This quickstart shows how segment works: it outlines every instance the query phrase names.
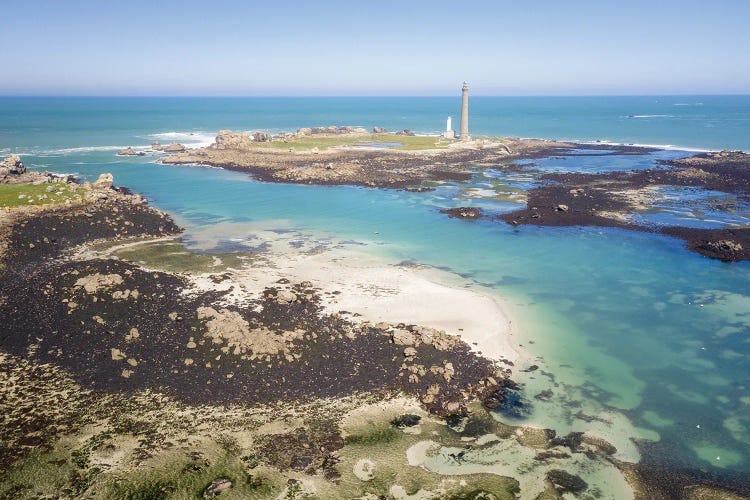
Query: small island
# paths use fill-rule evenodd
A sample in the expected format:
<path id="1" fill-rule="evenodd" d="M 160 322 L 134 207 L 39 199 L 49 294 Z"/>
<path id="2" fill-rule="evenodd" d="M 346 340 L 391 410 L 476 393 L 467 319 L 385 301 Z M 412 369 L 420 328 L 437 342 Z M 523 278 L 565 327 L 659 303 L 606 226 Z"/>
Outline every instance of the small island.
<path id="1" fill-rule="evenodd" d="M 434 183 L 466 181 L 483 168 L 502 169 L 522 172 L 533 168 L 533 163 L 519 164 L 513 160 L 577 155 L 579 151 L 604 151 L 608 154 L 644 155 L 653 152 L 653 148 L 607 144 L 574 143 L 548 140 L 490 137 L 475 137 L 464 140 L 447 139 L 441 136 L 416 136 L 404 132 L 390 133 L 378 127 L 370 133 L 360 127 L 328 127 L 300 128 L 295 132 L 272 136 L 266 133 L 240 133 L 224 130 L 219 132 L 214 143 L 205 148 L 189 149 L 162 157 L 160 162 L 177 165 L 207 165 L 246 172 L 263 181 L 326 185 L 348 184 L 368 187 L 427 191 Z M 684 239 L 687 249 L 724 261 L 750 260 L 750 228 L 706 229 L 682 226 L 655 227 L 633 222 L 629 216 L 638 212 L 652 210 L 657 199 L 655 189 L 661 187 L 694 187 L 725 192 L 744 200 L 750 200 L 750 154 L 724 151 L 702 154 L 666 162 L 656 168 L 634 172 L 545 174 L 541 176 L 542 185 L 529 190 L 526 196 L 526 207 L 500 216 L 482 216 L 477 208 L 463 207 L 462 219 L 473 220 L 484 218 L 515 225 L 566 226 L 599 226 L 658 233 Z M 446 211 L 451 217 L 460 208 Z"/>

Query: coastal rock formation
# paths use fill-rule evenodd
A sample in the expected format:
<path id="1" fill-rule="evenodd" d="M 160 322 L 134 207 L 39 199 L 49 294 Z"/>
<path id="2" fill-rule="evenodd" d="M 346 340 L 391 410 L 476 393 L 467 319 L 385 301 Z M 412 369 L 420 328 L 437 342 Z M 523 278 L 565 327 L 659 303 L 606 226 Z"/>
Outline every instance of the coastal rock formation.
<path id="1" fill-rule="evenodd" d="M 355 134 L 366 134 L 367 130 L 361 127 L 345 126 L 338 127 L 334 126 L 323 126 L 319 127 L 314 127 L 310 128 L 310 135 L 332 135 Z"/>
<path id="2" fill-rule="evenodd" d="M 247 134 L 238 132 L 238 133 L 228 130 L 220 130 L 217 135 L 214 144 L 208 147 L 212 149 L 223 150 L 240 150 L 252 148 L 254 139 Z"/>
<path id="3" fill-rule="evenodd" d="M 26 168 L 18 155 L 8 155 L 0 164 L 0 178 L 11 176 L 17 176 L 23 174 L 27 172 Z"/>
<path id="4" fill-rule="evenodd" d="M 128 147 L 120 151 L 116 154 L 119 156 L 144 156 L 146 152 L 138 151 L 134 150 L 132 147 Z"/>
<path id="5" fill-rule="evenodd" d="M 186 151 L 187 148 L 183 145 L 179 143 L 172 143 L 168 145 L 163 147 L 162 151 L 170 153 L 181 152 Z"/>
<path id="6" fill-rule="evenodd" d="M 409 129 L 405 129 L 396 133 L 397 135 L 410 136 L 415 136 L 415 134 L 411 131 Z"/>
<path id="7" fill-rule="evenodd" d="M 455 208 L 445 209 L 441 210 L 441 213 L 447 214 L 449 217 L 470 220 L 475 220 L 480 218 L 483 216 L 483 212 L 480 208 L 474 207 L 457 207 Z"/>
<path id="8" fill-rule="evenodd" d="M 258 142 L 267 142 L 271 140 L 272 138 L 271 134 L 265 133 L 267 132 L 257 131 L 252 134 L 252 137 L 253 141 Z"/>
<path id="9" fill-rule="evenodd" d="M 151 144 L 151 150 L 154 151 L 162 151 L 164 150 L 164 146 L 158 141 L 156 141 Z"/>
<path id="10" fill-rule="evenodd" d="M 388 130 L 382 127 L 376 126 L 374 128 L 373 126 L 372 132 L 376 134 L 387 133 L 388 133 Z"/>
<path id="11" fill-rule="evenodd" d="M 113 186 L 113 175 L 110 173 L 101 173 L 98 178 L 92 185 L 92 189 L 103 190 L 110 190 Z"/>

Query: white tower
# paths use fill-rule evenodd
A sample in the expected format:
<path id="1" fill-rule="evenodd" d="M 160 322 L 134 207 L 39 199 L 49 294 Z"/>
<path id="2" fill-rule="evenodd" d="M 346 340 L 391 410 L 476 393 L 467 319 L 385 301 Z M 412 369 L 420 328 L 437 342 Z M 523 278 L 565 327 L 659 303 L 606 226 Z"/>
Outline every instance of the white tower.
<path id="1" fill-rule="evenodd" d="M 446 129 L 443 134 L 443 137 L 449 139 L 453 139 L 455 138 L 455 134 L 453 130 L 452 129 L 452 117 L 448 115 L 446 123 Z"/>

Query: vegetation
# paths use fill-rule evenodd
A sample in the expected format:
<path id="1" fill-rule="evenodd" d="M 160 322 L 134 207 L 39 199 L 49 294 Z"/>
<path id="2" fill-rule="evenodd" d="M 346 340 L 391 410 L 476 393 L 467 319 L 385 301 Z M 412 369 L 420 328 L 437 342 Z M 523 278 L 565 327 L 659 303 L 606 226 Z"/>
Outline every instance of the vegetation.
<path id="1" fill-rule="evenodd" d="M 432 136 L 406 136 L 382 133 L 380 134 L 344 134 L 340 136 L 308 136 L 287 140 L 276 140 L 257 144 L 257 148 L 274 149 L 291 149 L 298 151 L 324 150 L 335 147 L 361 147 L 382 145 L 392 143 L 397 144 L 388 148 L 398 150 L 417 150 L 446 149 L 452 141 L 440 137 Z"/>
<path id="2" fill-rule="evenodd" d="M 86 190 L 77 185 L 64 183 L 44 183 L 42 184 L 0 184 L 0 207 L 6 207 L 31 206 L 40 205 L 61 204 L 68 200 L 75 201 L 81 201 Z"/>

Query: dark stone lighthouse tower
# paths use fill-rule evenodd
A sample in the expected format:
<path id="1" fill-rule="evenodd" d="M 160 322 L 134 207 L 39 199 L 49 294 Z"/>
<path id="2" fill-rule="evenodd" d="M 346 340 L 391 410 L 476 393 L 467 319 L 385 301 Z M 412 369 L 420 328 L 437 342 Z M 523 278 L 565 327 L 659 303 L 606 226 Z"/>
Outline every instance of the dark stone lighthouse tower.
<path id="1" fill-rule="evenodd" d="M 469 88 L 467 82 L 463 82 L 462 93 L 461 121 L 460 126 L 460 133 L 459 138 L 463 140 L 470 140 L 468 122 L 468 92 Z"/>

